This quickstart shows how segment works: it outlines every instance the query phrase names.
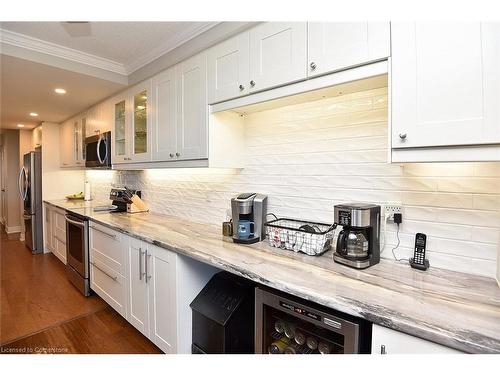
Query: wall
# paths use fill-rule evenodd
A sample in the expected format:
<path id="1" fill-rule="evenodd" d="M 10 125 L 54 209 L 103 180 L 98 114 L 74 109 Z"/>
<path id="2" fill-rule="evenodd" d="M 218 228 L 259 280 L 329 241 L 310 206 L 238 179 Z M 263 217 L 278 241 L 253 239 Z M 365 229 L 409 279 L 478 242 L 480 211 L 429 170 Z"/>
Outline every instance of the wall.
<path id="1" fill-rule="evenodd" d="M 2 130 L 3 139 L 4 157 L 5 186 L 6 191 L 5 194 L 6 199 L 5 228 L 8 233 L 16 233 L 21 231 L 21 199 L 18 190 L 18 177 L 20 168 L 19 157 L 19 130 Z"/>
<path id="2" fill-rule="evenodd" d="M 407 257 L 411 254 L 416 231 L 428 234 L 428 256 L 432 266 L 446 268 L 494 277 L 496 272 L 497 244 L 499 240 L 500 214 L 500 163 L 407 164 L 403 165 L 387 164 L 387 88 L 382 88 L 259 112 L 247 115 L 245 122 L 247 140 L 245 169 L 236 170 L 198 169 L 154 170 L 124 172 L 102 171 L 86 172 L 97 198 L 107 200 L 111 184 L 140 188 L 153 211 L 182 217 L 201 222 L 218 223 L 225 219 L 231 197 L 237 193 L 251 191 L 269 194 L 269 211 L 281 216 L 296 217 L 332 223 L 334 204 L 352 201 L 361 201 L 377 203 L 403 203 L 404 217 L 400 235 L 401 245 L 395 252 L 398 257 Z M 394 225 L 387 225 L 386 248 L 381 256 L 392 259 L 391 250 L 397 242 Z"/>

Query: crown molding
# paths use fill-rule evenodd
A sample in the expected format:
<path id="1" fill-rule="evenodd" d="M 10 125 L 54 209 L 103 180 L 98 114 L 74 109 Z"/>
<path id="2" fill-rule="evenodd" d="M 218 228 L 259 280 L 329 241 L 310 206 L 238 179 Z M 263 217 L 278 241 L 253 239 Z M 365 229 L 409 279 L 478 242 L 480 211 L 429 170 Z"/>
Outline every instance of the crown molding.
<path id="1" fill-rule="evenodd" d="M 129 75 L 158 58 L 168 53 L 187 42 L 205 32 L 220 24 L 222 22 L 204 22 L 203 24 L 189 30 L 187 30 L 177 35 L 173 40 L 171 39 L 163 44 L 144 54 L 138 56 L 125 64 L 126 73 Z"/>
<path id="2" fill-rule="evenodd" d="M 35 38 L 0 28 L 0 45 L 10 45 L 60 58 L 90 66 L 122 75 L 127 77 L 127 71 L 124 65 L 120 63 L 94 55 Z"/>

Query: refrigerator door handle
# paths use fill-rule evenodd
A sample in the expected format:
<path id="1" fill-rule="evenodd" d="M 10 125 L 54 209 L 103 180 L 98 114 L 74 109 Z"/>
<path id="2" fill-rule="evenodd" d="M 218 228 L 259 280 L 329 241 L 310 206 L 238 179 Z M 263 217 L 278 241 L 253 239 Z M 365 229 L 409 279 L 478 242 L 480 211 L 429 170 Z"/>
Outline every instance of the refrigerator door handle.
<path id="1" fill-rule="evenodd" d="M 25 198 L 25 189 L 23 189 L 22 182 L 26 180 L 26 178 L 22 176 L 25 175 L 25 170 L 24 166 L 23 166 L 20 171 L 18 181 L 18 185 L 20 197 L 24 200 Z"/>
<path id="2" fill-rule="evenodd" d="M 29 183 L 28 174 L 27 175 L 26 170 L 24 170 L 25 182 L 24 187 L 25 185 L 25 189 L 23 199 L 25 202 L 28 192 L 28 187 Z"/>

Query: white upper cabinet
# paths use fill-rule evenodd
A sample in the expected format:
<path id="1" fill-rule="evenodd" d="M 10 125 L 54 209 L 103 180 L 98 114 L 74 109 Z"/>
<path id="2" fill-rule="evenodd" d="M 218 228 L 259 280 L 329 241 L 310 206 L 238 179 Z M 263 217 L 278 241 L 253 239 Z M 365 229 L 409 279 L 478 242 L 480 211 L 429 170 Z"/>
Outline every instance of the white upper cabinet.
<path id="1" fill-rule="evenodd" d="M 154 115 L 152 138 L 152 161 L 162 161 L 173 160 L 175 156 L 177 144 L 177 112 L 176 68 L 175 67 L 167 70 L 157 75 L 153 79 L 152 104 L 155 108 Z"/>
<path id="2" fill-rule="evenodd" d="M 176 160 L 184 160 L 208 158 L 208 113 L 207 90 L 207 72 L 206 53 L 202 53 L 191 58 L 177 65 L 177 120 L 178 124 L 177 129 L 177 149 L 175 153 Z"/>
<path id="3" fill-rule="evenodd" d="M 84 167 L 85 163 L 85 136 L 87 117 L 85 113 L 64 122 L 60 128 L 60 167 L 67 168 Z"/>
<path id="4" fill-rule="evenodd" d="M 468 23 L 421 22 L 417 23 L 392 23 L 392 74 L 391 78 L 392 122 L 392 149 L 397 149 L 422 147 L 500 144 L 500 24 L 472 22 Z"/>
<path id="5" fill-rule="evenodd" d="M 133 87 L 113 98 L 114 124 L 114 131 L 112 131 L 113 155 L 112 160 L 112 164 L 146 162 L 151 160 L 151 152 L 152 116 L 151 101 L 150 96 L 152 89 L 152 80 L 149 79 Z"/>
<path id="6" fill-rule="evenodd" d="M 262 90 L 296 81 L 302 80 L 307 77 L 307 23 L 303 22 L 290 23 L 280 22 L 269 22 L 258 25 L 250 30 L 250 81 L 246 84 L 250 84 L 250 91 L 253 92 Z"/>
<path id="7" fill-rule="evenodd" d="M 214 103 L 248 94 L 250 85 L 249 70 L 249 32 L 244 32 L 212 48 L 207 52 L 208 74 L 208 103 Z"/>
<path id="8" fill-rule="evenodd" d="M 152 112 L 150 104 L 151 87 L 151 80 L 147 80 L 131 88 L 129 92 L 129 98 L 132 110 L 130 122 L 131 132 L 130 158 L 132 162 L 140 162 L 149 161 L 151 158 L 151 133 L 152 127 L 151 114 Z"/>
<path id="9" fill-rule="evenodd" d="M 388 22 L 310 22 L 308 25 L 308 76 L 311 77 L 378 60 L 384 59 L 390 56 L 390 26 Z"/>

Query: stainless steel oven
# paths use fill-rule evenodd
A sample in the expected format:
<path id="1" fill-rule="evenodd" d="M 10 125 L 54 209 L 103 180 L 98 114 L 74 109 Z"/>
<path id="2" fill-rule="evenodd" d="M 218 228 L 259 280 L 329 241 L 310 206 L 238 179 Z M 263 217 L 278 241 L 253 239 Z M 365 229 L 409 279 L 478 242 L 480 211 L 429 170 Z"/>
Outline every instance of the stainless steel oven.
<path id="1" fill-rule="evenodd" d="M 90 296 L 89 269 L 89 249 L 88 236 L 89 230 L 88 219 L 82 216 L 67 211 L 66 216 L 66 234 L 67 256 L 66 274 L 70 282 L 82 292 L 86 296 Z"/>
<path id="2" fill-rule="evenodd" d="M 88 137 L 85 139 L 86 157 L 85 166 L 88 168 L 111 169 L 111 132 L 108 131 L 94 136 Z"/>
<path id="3" fill-rule="evenodd" d="M 364 319 L 353 317 L 299 298 L 275 291 L 265 289 L 258 287 L 255 292 L 255 353 L 286 354 L 339 354 L 370 353 L 371 342 L 372 324 Z"/>

